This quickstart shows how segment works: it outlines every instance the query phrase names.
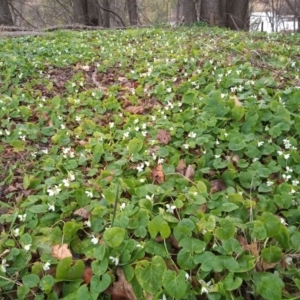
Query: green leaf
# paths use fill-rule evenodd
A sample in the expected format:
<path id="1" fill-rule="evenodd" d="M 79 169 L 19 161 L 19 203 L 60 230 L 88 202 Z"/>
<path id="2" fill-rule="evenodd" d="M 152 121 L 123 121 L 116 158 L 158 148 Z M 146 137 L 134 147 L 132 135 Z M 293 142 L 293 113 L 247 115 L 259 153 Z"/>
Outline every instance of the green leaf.
<path id="1" fill-rule="evenodd" d="M 228 144 L 228 148 L 232 151 L 238 151 L 244 149 L 246 147 L 246 143 L 245 142 L 242 138 L 238 137 L 232 137 L 229 142 Z"/>
<path id="2" fill-rule="evenodd" d="M 99 163 L 104 152 L 103 144 L 101 143 L 100 143 L 96 145 L 92 148 L 92 151 L 93 157 L 92 162 L 93 164 L 98 163 Z"/>
<path id="3" fill-rule="evenodd" d="M 280 248 L 276 246 L 271 246 L 264 248 L 261 252 L 261 254 L 263 258 L 266 262 L 271 263 L 278 262 L 282 257 L 282 252 Z"/>
<path id="4" fill-rule="evenodd" d="M 163 285 L 169 296 L 170 296 L 176 299 L 180 299 L 184 297 L 186 294 L 187 288 L 186 277 L 185 279 L 186 274 L 183 270 L 179 270 L 178 275 L 175 271 L 167 270 L 166 270 L 163 275 L 162 282 Z"/>
<path id="5" fill-rule="evenodd" d="M 221 227 L 217 228 L 215 231 L 216 236 L 220 239 L 225 240 L 229 239 L 234 236 L 235 232 L 235 227 L 233 222 L 229 219 L 221 219 L 220 218 L 219 223 Z"/>
<path id="6" fill-rule="evenodd" d="M 22 300 L 27 298 L 26 297 L 30 290 L 30 288 L 24 285 L 22 286 L 23 285 L 19 286 L 18 285 L 17 292 L 18 300 Z"/>
<path id="7" fill-rule="evenodd" d="M 243 106 L 235 106 L 231 111 L 233 117 L 235 121 L 240 121 L 244 115 L 245 114 L 245 110 Z"/>
<path id="8" fill-rule="evenodd" d="M 263 212 L 262 216 L 258 218 L 263 223 L 267 233 L 268 238 L 269 237 L 273 237 L 280 233 L 282 224 L 281 223 L 280 219 L 268 212 Z"/>
<path id="9" fill-rule="evenodd" d="M 188 104 L 192 104 L 196 101 L 197 93 L 193 91 L 189 91 L 185 93 L 182 98 L 182 102 Z"/>
<path id="10" fill-rule="evenodd" d="M 113 248 L 119 247 L 124 240 L 126 232 L 124 228 L 116 227 L 111 227 L 113 228 L 109 228 L 104 232 L 103 237 L 104 242 L 108 244 L 107 245 Z"/>
<path id="11" fill-rule="evenodd" d="M 143 140 L 137 138 L 133 138 L 133 139 L 129 141 L 128 145 L 128 149 L 130 154 L 136 154 L 142 149 L 143 145 Z"/>
<path id="12" fill-rule="evenodd" d="M 14 151 L 14 152 L 18 152 L 23 151 L 25 150 L 26 144 L 24 141 L 18 140 L 13 140 L 10 142 L 10 146 L 12 146 Z"/>
<path id="13" fill-rule="evenodd" d="M 91 278 L 90 287 L 90 291 L 92 299 L 95 300 L 99 299 L 98 297 L 100 294 L 101 293 L 107 289 L 111 283 L 111 276 L 107 273 L 106 273 L 102 276 L 101 277 L 101 281 L 99 276 L 95 275 Z M 84 297 L 83 299 L 85 299 Z"/>
<path id="14" fill-rule="evenodd" d="M 148 227 L 149 232 L 152 238 L 154 238 L 156 237 L 159 232 L 161 236 L 164 239 L 169 237 L 171 233 L 171 230 L 168 224 L 163 218 L 161 215 L 157 215 L 149 222 Z"/>
<path id="15" fill-rule="evenodd" d="M 241 285 L 243 281 L 242 278 L 238 277 L 236 277 L 234 278 L 235 273 L 229 273 L 226 277 L 222 282 L 225 290 L 230 291 L 237 290 Z"/>
<path id="16" fill-rule="evenodd" d="M 99 276 L 103 274 L 107 271 L 108 265 L 108 260 L 109 259 L 105 258 L 104 259 L 100 261 L 94 260 L 91 265 L 91 266 L 93 273 L 94 274 Z"/>
<path id="17" fill-rule="evenodd" d="M 58 264 L 56 270 L 56 279 L 61 280 L 73 280 L 80 279 L 82 276 L 84 272 L 85 266 L 83 261 L 81 260 L 77 260 L 73 262 L 72 258 L 70 257 L 66 257 L 61 260 Z"/>
<path id="18" fill-rule="evenodd" d="M 281 300 L 282 298 L 282 290 L 284 286 L 284 284 L 280 278 L 276 275 L 271 273 L 263 272 L 258 273 L 258 272 L 253 274 L 253 280 L 256 287 L 257 293 L 259 295 L 263 297 L 267 300 Z"/>
<path id="19" fill-rule="evenodd" d="M 22 279 L 23 284 L 29 288 L 32 288 L 38 286 L 38 285 L 40 281 L 40 279 L 38 275 L 34 274 L 27 274 L 29 275 L 25 275 Z"/>
<path id="20" fill-rule="evenodd" d="M 80 229 L 82 228 L 82 224 L 74 221 L 68 221 L 64 224 L 63 229 L 64 240 L 66 243 L 70 243 L 74 237 L 76 232 Z"/>
<path id="21" fill-rule="evenodd" d="M 224 240 L 222 244 L 223 248 L 227 254 L 234 254 L 232 253 L 240 254 L 244 251 L 243 250 L 239 242 L 234 238 L 231 238 L 227 240 Z"/>
<path id="22" fill-rule="evenodd" d="M 47 294 L 51 292 L 52 290 L 52 286 L 53 288 L 54 282 L 55 282 L 53 277 L 49 275 L 47 275 L 43 277 L 40 282 L 40 286 L 41 290 L 42 290 Z"/>
<path id="23" fill-rule="evenodd" d="M 136 277 L 139 283 L 143 289 L 147 292 L 151 294 L 153 294 L 161 289 L 162 281 L 163 274 L 166 268 L 165 262 L 162 258 L 158 256 L 154 256 L 151 262 L 146 260 L 139 261 L 136 265 L 135 271 Z"/>
<path id="24" fill-rule="evenodd" d="M 185 250 L 194 253 L 201 253 L 205 250 L 206 244 L 204 241 L 190 237 L 185 237 L 180 241 L 179 246 L 180 246 Z"/>

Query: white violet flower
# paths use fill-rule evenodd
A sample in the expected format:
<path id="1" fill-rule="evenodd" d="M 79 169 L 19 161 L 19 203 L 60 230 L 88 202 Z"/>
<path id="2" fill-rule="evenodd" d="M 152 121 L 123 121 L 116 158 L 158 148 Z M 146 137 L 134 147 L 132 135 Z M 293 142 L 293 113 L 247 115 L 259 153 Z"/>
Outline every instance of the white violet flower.
<path id="1" fill-rule="evenodd" d="M 97 239 L 94 235 L 90 236 L 92 237 L 91 240 L 92 243 L 94 244 L 98 244 L 98 237 Z"/>
<path id="2" fill-rule="evenodd" d="M 166 205 L 167 210 L 166 211 L 172 214 L 173 214 L 175 209 L 176 209 L 176 206 L 167 204 Z"/>
<path id="3" fill-rule="evenodd" d="M 49 204 L 48 202 L 48 209 L 49 211 L 53 211 L 54 213 L 55 209 L 55 205 L 53 204 Z"/>
<path id="4" fill-rule="evenodd" d="M 25 251 L 29 251 L 31 246 L 31 244 L 27 244 L 29 245 L 24 245 L 24 249 Z"/>
<path id="5" fill-rule="evenodd" d="M 43 269 L 45 271 L 51 270 L 50 269 L 50 265 L 51 265 L 50 261 L 48 261 L 44 264 Z"/>
<path id="6" fill-rule="evenodd" d="M 93 196 L 93 193 L 90 191 L 85 191 L 85 194 L 90 198 L 94 197 Z"/>
<path id="7" fill-rule="evenodd" d="M 117 257 L 110 256 L 109 259 L 111 259 L 113 263 L 117 266 L 119 263 L 119 258 Z"/>

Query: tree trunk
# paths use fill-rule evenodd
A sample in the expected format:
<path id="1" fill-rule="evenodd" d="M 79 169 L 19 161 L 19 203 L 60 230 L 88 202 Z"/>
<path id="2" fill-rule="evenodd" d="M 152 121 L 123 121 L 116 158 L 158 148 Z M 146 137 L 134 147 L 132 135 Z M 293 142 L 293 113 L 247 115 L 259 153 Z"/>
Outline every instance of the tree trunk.
<path id="1" fill-rule="evenodd" d="M 87 0 L 73 0 L 73 21 L 74 23 L 85 24 L 86 26 L 88 18 L 87 17 Z"/>
<path id="2" fill-rule="evenodd" d="M 182 4 L 183 6 L 184 23 L 185 25 L 189 25 L 197 21 L 197 16 L 194 1 L 192 0 L 183 0 Z"/>
<path id="3" fill-rule="evenodd" d="M 9 0 L 0 0 L 0 25 L 13 26 L 13 21 L 11 13 L 9 8 L 8 1 Z"/>
<path id="4" fill-rule="evenodd" d="M 98 8 L 97 1 L 95 0 L 87 0 L 87 25 L 94 26 L 99 26 L 100 20 L 99 21 L 100 17 L 98 10 L 99 10 Z"/>
<path id="5" fill-rule="evenodd" d="M 225 10 L 226 6 L 226 1 L 222 0 L 202 0 L 201 2 L 200 15 L 200 20 L 208 23 L 212 26 L 221 26 L 221 27 L 226 25 L 226 14 Z"/>
<path id="6" fill-rule="evenodd" d="M 137 25 L 138 21 L 137 6 L 137 1 L 135 0 L 126 0 L 127 8 L 128 8 L 129 20 L 131 26 Z"/>
<path id="7" fill-rule="evenodd" d="M 110 10 L 110 1 L 108 0 L 103 0 L 103 4 L 102 4 L 104 9 L 103 12 L 103 26 L 107 28 L 111 27 L 110 26 L 110 12 L 106 10 Z"/>
<path id="8" fill-rule="evenodd" d="M 212 26 L 216 26 L 225 27 L 235 30 L 249 30 L 249 0 L 202 0 L 201 3 L 200 16 L 200 20 L 208 23 Z"/>
<path id="9" fill-rule="evenodd" d="M 226 27 L 231 29 L 234 30 L 249 30 L 249 0 L 227 0 L 226 7 L 227 18 L 227 22 Z"/>

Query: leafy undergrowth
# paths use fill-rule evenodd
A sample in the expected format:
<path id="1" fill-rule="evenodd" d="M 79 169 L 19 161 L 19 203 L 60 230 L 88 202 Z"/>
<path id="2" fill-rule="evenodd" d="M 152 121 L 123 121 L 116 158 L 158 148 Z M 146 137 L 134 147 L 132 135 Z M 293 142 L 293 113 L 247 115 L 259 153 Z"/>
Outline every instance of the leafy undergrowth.
<path id="1" fill-rule="evenodd" d="M 299 35 L 237 33 L 218 29 L 194 27 L 190 28 L 87 32 L 57 32 L 44 37 L 28 37 L 0 40 L 0 171 L 0 257 L 0 290 L 3 299 L 214 299 L 299 299 L 300 215 L 299 175 L 300 171 L 299 140 L 300 128 Z"/>

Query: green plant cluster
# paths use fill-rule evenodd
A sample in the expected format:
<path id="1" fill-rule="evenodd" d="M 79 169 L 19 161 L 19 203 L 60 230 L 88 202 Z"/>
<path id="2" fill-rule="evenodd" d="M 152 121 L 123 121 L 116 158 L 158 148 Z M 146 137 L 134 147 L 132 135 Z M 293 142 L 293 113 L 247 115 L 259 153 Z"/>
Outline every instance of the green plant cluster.
<path id="1" fill-rule="evenodd" d="M 86 32 L 56 32 L 43 37 L 26 37 L 0 40 L 0 259 L 0 294 L 6 299 L 94 299 L 110 299 L 121 270 L 137 299 L 196 299 L 200 296 L 212 300 L 253 298 L 270 300 L 299 299 L 300 281 L 299 183 L 300 165 L 299 145 L 300 123 L 300 66 L 299 55 L 300 35 L 292 35 L 234 32 L 213 28 L 184 28 Z"/>

